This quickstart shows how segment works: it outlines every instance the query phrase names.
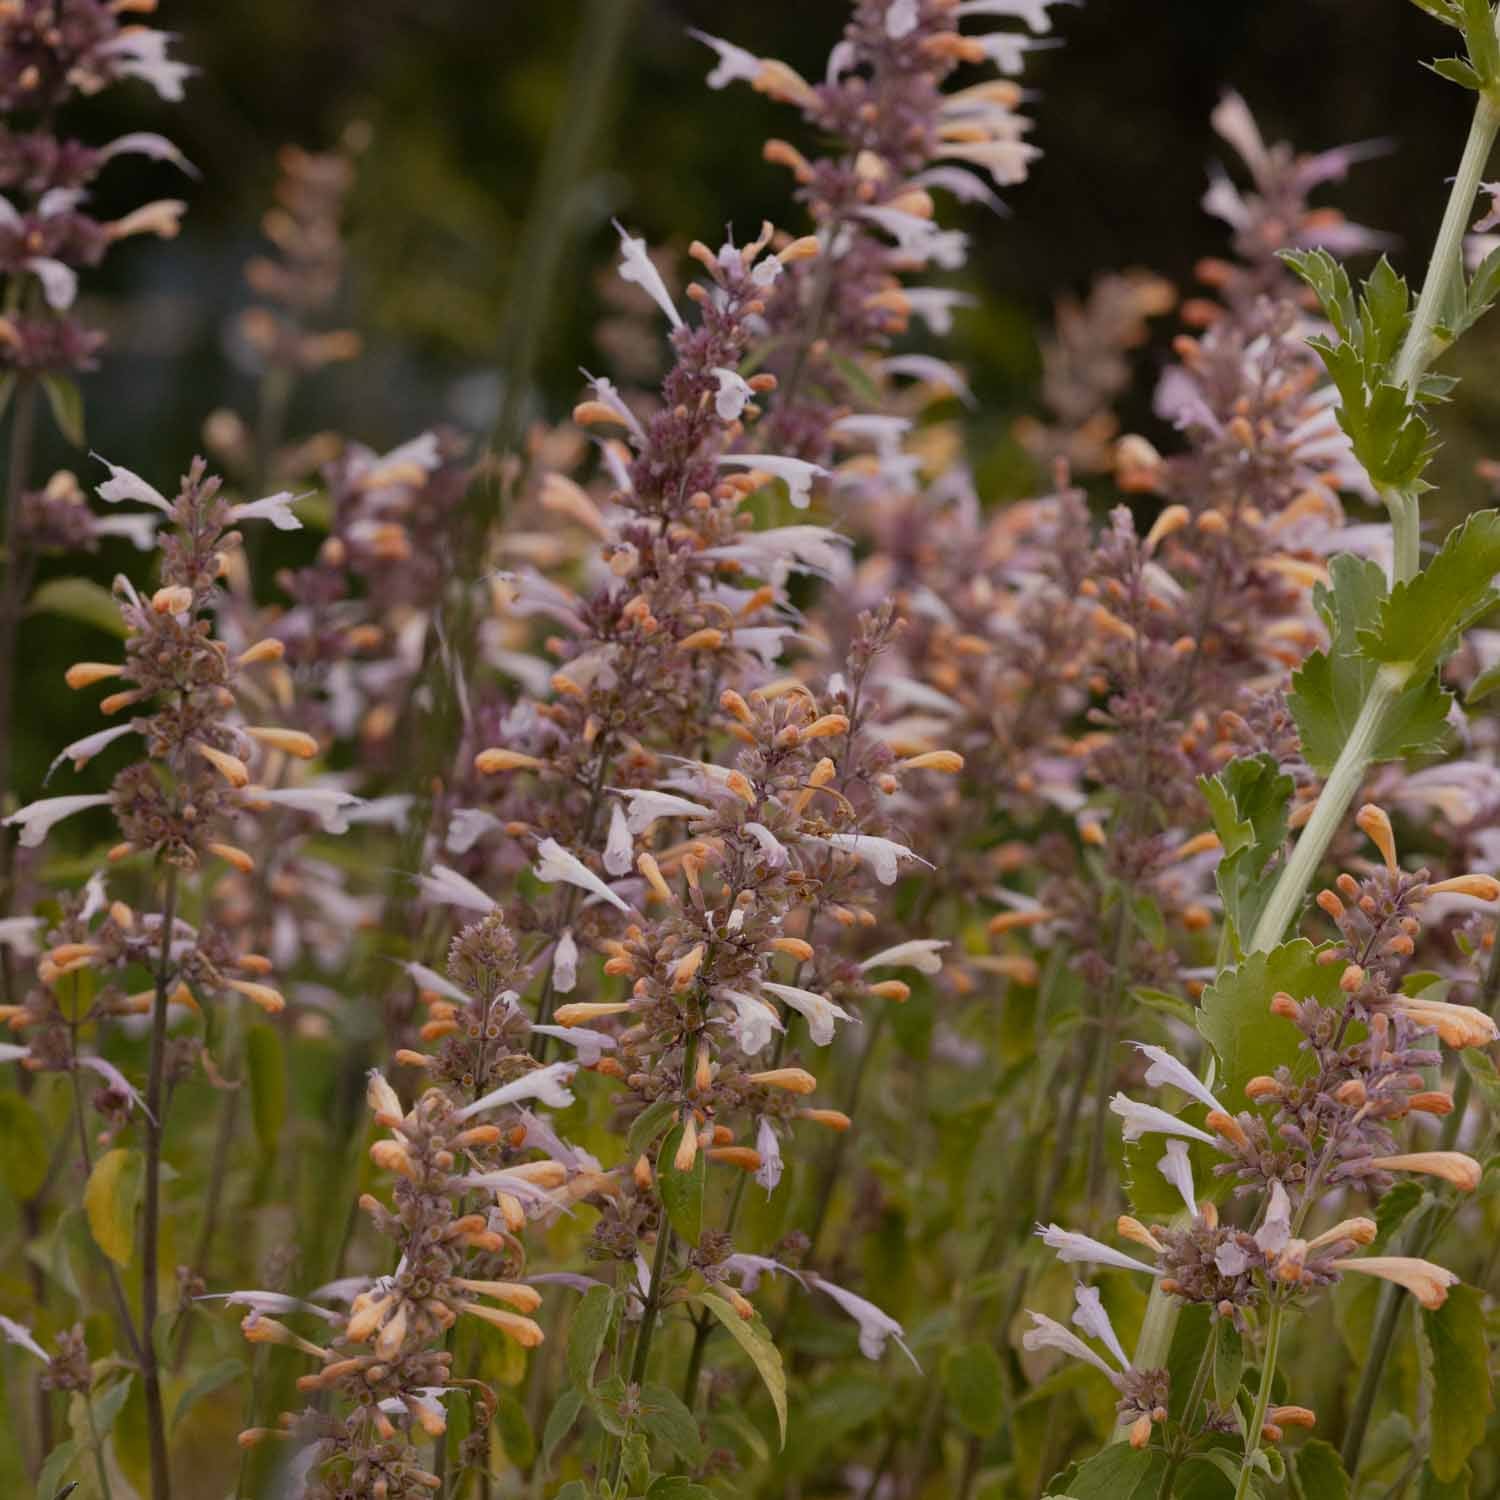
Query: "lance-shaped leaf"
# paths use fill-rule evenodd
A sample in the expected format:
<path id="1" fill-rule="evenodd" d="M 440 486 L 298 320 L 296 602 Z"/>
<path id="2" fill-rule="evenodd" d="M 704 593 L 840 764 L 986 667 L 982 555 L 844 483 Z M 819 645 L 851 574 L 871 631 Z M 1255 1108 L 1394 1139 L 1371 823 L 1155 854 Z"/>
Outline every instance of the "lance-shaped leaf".
<path id="1" fill-rule="evenodd" d="M 1451 1481 L 1461 1473 L 1470 1454 L 1484 1440 L 1488 1416 L 1493 1407 L 1485 1332 L 1483 1300 L 1474 1287 L 1452 1286 L 1442 1307 L 1421 1314 L 1431 1389 L 1431 1442 L 1429 1461 L 1438 1480 Z"/>
<path id="2" fill-rule="evenodd" d="M 759 1317 L 747 1321 L 724 1299 L 712 1292 L 702 1292 L 691 1298 L 712 1314 L 748 1356 L 766 1386 L 778 1419 L 781 1441 L 785 1445 L 787 1417 L 787 1390 L 785 1373 L 780 1353 Z"/>

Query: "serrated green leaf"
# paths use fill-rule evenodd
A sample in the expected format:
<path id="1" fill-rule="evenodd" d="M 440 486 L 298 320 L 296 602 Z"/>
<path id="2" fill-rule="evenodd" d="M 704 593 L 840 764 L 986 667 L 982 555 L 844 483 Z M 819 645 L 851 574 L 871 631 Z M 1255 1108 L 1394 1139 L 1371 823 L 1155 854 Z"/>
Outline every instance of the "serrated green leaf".
<path id="1" fill-rule="evenodd" d="M 1250 954 L 1237 966 L 1221 971 L 1202 998 L 1197 1021 L 1198 1031 L 1213 1047 L 1220 1064 L 1218 1097 L 1231 1112 L 1242 1107 L 1246 1082 L 1285 1065 L 1298 1074 L 1311 1066 L 1311 1056 L 1300 1049 L 1302 1034 L 1290 1020 L 1271 1014 L 1270 1003 L 1275 992 L 1286 991 L 1299 1000 L 1315 998 L 1322 1004 L 1332 1004 L 1339 995 L 1338 980 L 1342 965 L 1318 965 L 1313 943 L 1300 938 L 1270 951 Z"/>
<path id="2" fill-rule="evenodd" d="M 1351 342 L 1355 332 L 1356 310 L 1349 277 L 1341 263 L 1324 249 L 1301 250 L 1283 250 L 1278 257 L 1301 277 L 1314 292 L 1325 315 L 1345 342 Z"/>
<path id="3" fill-rule="evenodd" d="M 1411 580 L 1396 584 L 1382 605 L 1375 623 L 1358 631 L 1358 644 L 1374 662 L 1410 662 L 1415 676 L 1430 673 L 1457 645 L 1462 631 L 1500 598 L 1491 581 L 1500 570 L 1500 510 L 1478 511 L 1449 534 L 1437 556 Z"/>
<path id="4" fill-rule="evenodd" d="M 1500 248 L 1489 254 L 1476 270 L 1467 285 L 1464 311 L 1454 331 L 1454 336 L 1473 326 L 1489 309 L 1500 294 Z"/>
<path id="5" fill-rule="evenodd" d="M 678 1104 L 670 1099 L 661 1099 L 649 1106 L 632 1122 L 627 1137 L 627 1158 L 632 1161 L 646 1152 L 678 1112 Z"/>
<path id="6" fill-rule="evenodd" d="M 1430 1463 L 1437 1478 L 1447 1483 L 1459 1477 L 1471 1452 L 1484 1440 L 1488 1415 L 1493 1409 L 1482 1297 L 1476 1289 L 1462 1284 L 1451 1288 L 1443 1305 L 1434 1311 L 1424 1311 L 1420 1316 L 1430 1356 L 1430 1377 L 1432 1382 Z"/>
<path id="7" fill-rule="evenodd" d="M 1386 600 L 1386 579 L 1380 565 L 1342 553 L 1330 561 L 1331 586 L 1314 589 L 1314 602 L 1328 629 L 1330 649 L 1311 654 L 1296 672 L 1288 702 L 1299 728 L 1304 756 L 1319 774 L 1327 775 L 1350 736 L 1380 665 L 1364 653 L 1360 637 L 1378 625 Z M 1379 761 L 1442 748 L 1448 733 L 1447 716 L 1451 699 L 1430 675 L 1416 678 L 1389 709 L 1372 757 Z"/>
<path id="8" fill-rule="evenodd" d="M 674 1158 L 683 1134 L 683 1127 L 679 1125 L 668 1135 L 659 1152 L 657 1177 L 658 1191 L 673 1229 L 691 1248 L 698 1245 L 702 1232 L 707 1158 L 702 1148 L 696 1152 L 692 1167 L 685 1172 L 678 1171 L 674 1164 Z"/>
<path id="9" fill-rule="evenodd" d="M 1200 778 L 1198 783 L 1209 805 L 1211 816 L 1224 852 L 1215 875 L 1236 953 L 1240 950 L 1240 938 L 1253 930 L 1272 888 L 1267 868 L 1281 852 L 1287 832 L 1288 807 L 1296 785 L 1290 776 L 1281 773 L 1273 756 L 1263 754 L 1234 760 L 1215 776 Z"/>
<path id="10" fill-rule="evenodd" d="M 18 1200 L 34 1198 L 46 1180 L 50 1152 L 48 1134 L 34 1107 L 19 1093 L 8 1091 L 0 1094 L 0 1178 Z"/>
<path id="11" fill-rule="evenodd" d="M 29 612 L 54 614 L 96 627 L 120 639 L 126 638 L 127 630 L 114 597 L 107 588 L 87 578 L 65 577 L 47 580 L 33 592 L 27 607 Z"/>
<path id="12" fill-rule="evenodd" d="M 567 1354 L 567 1366 L 572 1383 L 581 1391 L 586 1392 L 593 1388 L 595 1369 L 607 1338 L 613 1317 L 615 1298 L 611 1289 L 602 1285 L 590 1289 L 584 1296 L 575 1311 L 569 1330 Z"/>
<path id="13" fill-rule="evenodd" d="M 1463 23 L 1462 12 L 1457 0 L 1411 0 L 1417 7 L 1447 25 L 1460 29 Z"/>
<path id="14" fill-rule="evenodd" d="M 1382 255 L 1364 285 L 1360 301 L 1361 355 L 1368 371 L 1383 371 L 1400 349 L 1409 321 L 1410 295 L 1404 279 L 1397 274 L 1386 256 Z"/>
<path id="15" fill-rule="evenodd" d="M 1424 64 L 1432 71 L 1445 79 L 1468 89 L 1478 91 L 1481 86 L 1481 81 L 1471 65 L 1464 58 L 1450 57 L 1432 61 Z"/>
<path id="16" fill-rule="evenodd" d="M 944 1359 L 943 1382 L 948 1401 L 959 1424 L 976 1437 L 988 1437 L 998 1430 L 1004 1411 L 1004 1373 L 998 1354 L 989 1340 L 972 1340 L 952 1349 Z"/>
<path id="17" fill-rule="evenodd" d="M 95 1164 L 84 1190 L 83 1201 L 90 1229 L 97 1244 L 120 1267 L 128 1266 L 133 1258 L 136 1213 L 144 1184 L 144 1160 L 139 1150 L 116 1148 L 103 1155 Z"/>
<path id="18" fill-rule="evenodd" d="M 697 1421 L 690 1410 L 674 1392 L 659 1383 L 645 1383 L 640 1391 L 641 1425 L 647 1433 L 665 1443 L 689 1466 L 696 1467 L 704 1462 L 706 1452 Z"/>
<path id="19" fill-rule="evenodd" d="M 276 1029 L 270 1025 L 258 1024 L 251 1027 L 246 1036 L 246 1061 L 253 1123 L 257 1141 L 267 1157 L 274 1153 L 286 1118 L 288 1103 L 288 1088 L 285 1051 Z"/>
<path id="20" fill-rule="evenodd" d="M 757 1317 L 753 1323 L 742 1319 L 728 1302 L 710 1291 L 693 1295 L 692 1299 L 711 1312 L 751 1360 L 769 1393 L 778 1420 L 781 1443 L 785 1445 L 787 1418 L 787 1393 L 785 1373 L 780 1353 Z"/>
<path id="21" fill-rule="evenodd" d="M 69 378 L 57 375 L 43 375 L 41 381 L 53 419 L 62 435 L 73 447 L 85 447 L 84 409 L 82 393 L 76 382 Z"/>
<path id="22" fill-rule="evenodd" d="M 1320 1439 L 1311 1439 L 1298 1450 L 1293 1468 L 1294 1483 L 1302 1500 L 1349 1500 L 1350 1482 L 1337 1450 L 1330 1444 Z"/>

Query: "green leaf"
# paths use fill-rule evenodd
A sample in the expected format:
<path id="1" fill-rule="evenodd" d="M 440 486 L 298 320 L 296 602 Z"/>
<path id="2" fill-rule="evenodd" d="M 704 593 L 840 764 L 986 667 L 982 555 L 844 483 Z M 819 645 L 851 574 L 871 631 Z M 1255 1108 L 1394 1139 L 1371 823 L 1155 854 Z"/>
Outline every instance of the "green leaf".
<path id="1" fill-rule="evenodd" d="M 1386 579 L 1380 565 L 1341 553 L 1330 561 L 1331 587 L 1317 586 L 1313 600 L 1327 627 L 1331 646 L 1309 656 L 1295 674 L 1288 701 L 1299 728 L 1304 756 L 1317 773 L 1327 775 L 1348 740 L 1380 665 L 1365 654 L 1359 637 L 1375 626 L 1386 600 Z M 1418 677 L 1389 708 L 1381 736 L 1372 750 L 1376 761 L 1442 748 L 1448 733 L 1447 716 L 1451 700 L 1430 674 Z"/>
<path id="2" fill-rule="evenodd" d="M 1414 1211 L 1420 1208 L 1427 1194 L 1418 1182 L 1408 1179 L 1397 1183 L 1379 1199 L 1375 1209 L 1376 1236 L 1372 1249 L 1377 1251 L 1389 1245 L 1393 1237 Z"/>
<path id="3" fill-rule="evenodd" d="M 1336 1000 L 1341 964 L 1319 965 L 1315 960 L 1316 950 L 1310 941 L 1300 938 L 1266 953 L 1251 953 L 1239 965 L 1220 972 L 1201 1000 L 1197 1023 L 1199 1032 L 1213 1047 L 1220 1064 L 1219 1098 L 1231 1112 L 1243 1107 L 1245 1084 L 1253 1077 L 1273 1073 L 1283 1064 L 1297 1073 L 1312 1065 L 1310 1055 L 1300 1050 L 1302 1034 L 1291 1021 L 1272 1014 L 1269 1005 L 1275 992 L 1286 991 L 1299 1000 L 1314 998 L 1327 1005 Z"/>
<path id="4" fill-rule="evenodd" d="M 1481 80 L 1470 64 L 1466 60 L 1456 57 L 1450 57 L 1423 64 L 1440 76 L 1465 88 L 1477 91 L 1481 86 Z"/>
<path id="5" fill-rule="evenodd" d="M 1364 286 L 1360 302 L 1360 315 L 1362 342 L 1361 354 L 1368 368 L 1381 371 L 1394 359 L 1400 348 L 1409 322 L 1410 293 L 1404 281 L 1383 254 Z"/>
<path id="6" fill-rule="evenodd" d="M 591 1500 L 590 1490 L 582 1480 L 571 1480 L 559 1489 L 553 1500 Z"/>
<path id="7" fill-rule="evenodd" d="M 1350 1480 L 1343 1467 L 1338 1451 L 1330 1444 L 1320 1439 L 1310 1439 L 1297 1451 L 1293 1468 L 1294 1485 L 1302 1500 L 1350 1500 Z"/>
<path id="8" fill-rule="evenodd" d="M 650 1482 L 649 1444 L 645 1434 L 638 1431 L 627 1431 L 622 1442 L 622 1468 L 630 1486 L 629 1493 L 634 1494 L 644 1490 Z"/>
<path id="9" fill-rule="evenodd" d="M 1432 1383 L 1430 1464 L 1437 1478 L 1447 1483 L 1459 1477 L 1471 1452 L 1483 1441 L 1489 1413 L 1493 1410 L 1482 1298 L 1477 1289 L 1461 1284 L 1450 1289 L 1446 1301 L 1436 1311 L 1424 1311 L 1421 1318 L 1430 1356 L 1430 1378 Z"/>
<path id="10" fill-rule="evenodd" d="M 34 1107 L 19 1093 L 7 1091 L 0 1094 L 0 1177 L 15 1197 L 21 1200 L 31 1199 L 39 1192 L 46 1180 L 50 1150 L 46 1130 Z"/>
<path id="11" fill-rule="evenodd" d="M 693 1165 L 687 1172 L 679 1172 L 674 1165 L 674 1158 L 683 1134 L 683 1128 L 679 1124 L 667 1137 L 660 1150 L 658 1158 L 658 1190 L 672 1227 L 689 1246 L 696 1248 L 702 1235 L 703 1205 L 706 1186 L 706 1152 L 700 1148 L 695 1155 Z"/>
<path id="12" fill-rule="evenodd" d="M 1475 512 L 1448 536 L 1436 557 L 1412 579 L 1395 585 L 1372 626 L 1359 629 L 1358 643 L 1369 658 L 1379 662 L 1407 662 L 1417 676 L 1426 676 L 1456 648 L 1462 631 L 1500 598 L 1491 581 L 1500 569 L 1500 510 Z"/>
<path id="13" fill-rule="evenodd" d="M 1218 1328 L 1212 1377 L 1215 1400 L 1220 1407 L 1227 1409 L 1239 1393 L 1244 1367 L 1244 1346 L 1241 1336 L 1229 1320 L 1221 1320 Z"/>
<path id="14" fill-rule="evenodd" d="M 678 1111 L 678 1104 L 670 1099 L 661 1099 L 647 1107 L 632 1123 L 628 1132 L 626 1150 L 627 1159 L 633 1161 L 648 1150 Z"/>
<path id="15" fill-rule="evenodd" d="M 243 1359 L 231 1357 L 215 1363 L 201 1373 L 186 1389 L 178 1399 L 172 1414 L 170 1425 L 173 1430 L 197 1403 L 243 1376 L 247 1368 Z"/>
<path id="16" fill-rule="evenodd" d="M 1167 1464 L 1166 1453 L 1160 1448 L 1133 1449 L 1122 1443 L 1108 1447 L 1078 1467 L 1065 1490 L 1049 1492 L 1048 1500 L 1062 1495 L 1075 1500 L 1156 1500 Z"/>
<path id="17" fill-rule="evenodd" d="M 697 1293 L 691 1298 L 711 1312 L 747 1355 L 757 1370 L 771 1398 L 778 1420 L 781 1442 L 785 1445 L 787 1418 L 787 1393 L 785 1373 L 780 1353 L 757 1317 L 752 1323 L 744 1320 L 726 1300 L 711 1292 Z"/>
<path id="18" fill-rule="evenodd" d="M 1471 1490 L 1471 1473 L 1466 1465 L 1452 1480 L 1444 1481 L 1438 1478 L 1428 1462 L 1423 1467 L 1416 1500 L 1470 1500 Z"/>
<path id="19" fill-rule="evenodd" d="M 1492 86 L 1500 76 L 1500 43 L 1497 39 L 1494 17 L 1489 0 L 1462 0 L 1463 30 L 1470 60 L 1483 86 Z"/>
<path id="20" fill-rule="evenodd" d="M 75 577 L 49 579 L 34 591 L 28 604 L 29 612 L 54 614 L 96 627 L 123 640 L 127 631 L 116 601 L 108 589 L 92 580 Z"/>
<path id="21" fill-rule="evenodd" d="M 288 1105 L 288 1087 L 285 1050 L 277 1030 L 270 1025 L 256 1024 L 246 1034 L 246 1059 L 252 1116 L 256 1137 L 263 1153 L 269 1157 L 275 1152 L 286 1117 Z"/>
<path id="22" fill-rule="evenodd" d="M 1281 772 L 1271 754 L 1236 758 L 1215 776 L 1200 778 L 1198 784 L 1208 802 L 1214 826 L 1224 852 L 1215 875 L 1237 953 L 1243 937 L 1252 932 L 1273 887 L 1267 876 L 1268 866 L 1281 853 L 1287 833 L 1288 806 L 1296 785 L 1291 777 Z"/>
<path id="23" fill-rule="evenodd" d="M 572 1383 L 581 1391 L 587 1392 L 593 1388 L 595 1369 L 607 1338 L 613 1317 L 615 1297 L 611 1289 L 602 1285 L 590 1289 L 584 1296 L 575 1311 L 569 1331 L 567 1354 L 567 1366 Z"/>
<path id="24" fill-rule="evenodd" d="M 1132 1000 L 1145 1008 L 1170 1017 L 1190 1026 L 1194 1024 L 1196 1008 L 1183 998 L 1153 988 L 1137 986 L 1130 989 L 1129 995 Z"/>
<path id="25" fill-rule="evenodd" d="M 1500 1117 L 1500 1076 L 1488 1053 L 1478 1048 L 1464 1048 L 1459 1050 L 1459 1059 L 1472 1082 L 1493 1117 Z"/>
<path id="26" fill-rule="evenodd" d="M 640 1388 L 641 1424 L 647 1433 L 667 1444 L 690 1466 L 697 1467 L 705 1461 L 706 1452 L 697 1420 L 689 1409 L 673 1391 L 660 1384 L 646 1383 Z"/>
<path id="27" fill-rule="evenodd" d="M 1492 694 L 1500 685 L 1500 662 L 1483 671 L 1477 676 L 1465 695 L 1464 702 L 1466 707 L 1474 705 Z"/>
<path id="28" fill-rule="evenodd" d="M 976 1437 L 988 1437 L 997 1431 L 1004 1413 L 1004 1376 L 1001 1361 L 991 1342 L 977 1338 L 960 1345 L 949 1352 L 944 1361 L 943 1378 L 947 1399 L 959 1424 Z"/>
<path id="29" fill-rule="evenodd" d="M 74 447 L 81 448 L 85 446 L 84 412 L 82 393 L 75 381 L 58 375 L 43 375 L 42 383 L 54 421 L 65 439 Z"/>
<path id="30" fill-rule="evenodd" d="M 646 1492 L 647 1500 L 716 1500 L 715 1493 L 702 1485 L 682 1476 L 662 1476 L 653 1482 Z"/>
<path id="31" fill-rule="evenodd" d="M 51 1451 L 38 1476 L 35 1493 L 42 1500 L 52 1500 L 63 1493 L 64 1477 L 71 1466 L 83 1453 L 82 1445 L 75 1440 L 68 1440 L 61 1443 Z"/>
<path id="32" fill-rule="evenodd" d="M 136 1213 L 144 1184 L 144 1161 L 140 1151 L 116 1147 L 96 1161 L 84 1190 L 83 1203 L 93 1237 L 103 1251 L 120 1267 L 128 1266 L 133 1258 Z"/>
<path id="33" fill-rule="evenodd" d="M 1452 332 L 1455 337 L 1474 325 L 1489 309 L 1500 294 L 1500 248 L 1490 253 L 1476 270 L 1466 287 L 1464 310 Z"/>
<path id="34" fill-rule="evenodd" d="M 1341 263 L 1325 250 L 1313 249 L 1305 251 L 1282 251 L 1279 258 L 1308 284 L 1314 292 L 1325 315 L 1345 342 L 1351 342 L 1356 330 L 1356 310 L 1349 277 Z"/>
<path id="35" fill-rule="evenodd" d="M 1460 29 L 1463 25 L 1462 10 L 1456 0 L 1411 0 L 1417 7 L 1447 25 Z"/>
<path id="36" fill-rule="evenodd" d="M 550 1412 L 543 1432 L 542 1451 L 542 1464 L 547 1467 L 553 1453 L 570 1431 L 585 1405 L 584 1397 L 577 1389 L 570 1387 L 560 1393 Z"/>

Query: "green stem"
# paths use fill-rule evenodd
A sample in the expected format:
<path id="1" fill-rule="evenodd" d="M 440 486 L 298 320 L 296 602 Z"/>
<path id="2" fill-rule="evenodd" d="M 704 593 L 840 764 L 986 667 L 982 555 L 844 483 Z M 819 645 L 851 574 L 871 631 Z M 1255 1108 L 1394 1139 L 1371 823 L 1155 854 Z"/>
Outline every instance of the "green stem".
<path id="1" fill-rule="evenodd" d="M 113 1494 L 104 1460 L 102 1436 L 99 1432 L 95 1416 L 91 1390 L 82 1393 L 90 1439 L 90 1443 L 102 1500 L 113 1500 Z M 51 1497 L 39 1497 L 39 1500 L 51 1500 Z"/>
<path id="2" fill-rule="evenodd" d="M 1500 120 L 1495 104 L 1481 92 L 1477 97 L 1469 134 L 1453 183 L 1416 308 L 1393 369 L 1394 381 L 1413 392 L 1424 371 L 1446 346 L 1434 336 L 1453 278 L 1462 276 L 1462 243 Z"/>
<path id="3" fill-rule="evenodd" d="M 1389 663 L 1379 667 L 1365 701 L 1292 854 L 1282 870 L 1251 939 L 1250 951 L 1264 952 L 1278 945 L 1300 908 L 1307 891 L 1371 764 L 1389 711 L 1407 685 L 1410 670 L 1405 664 Z"/>
<path id="4" fill-rule="evenodd" d="M 1235 1494 L 1235 1500 L 1245 1500 L 1250 1491 L 1251 1480 L 1260 1446 L 1262 1429 L 1265 1423 L 1277 1361 L 1284 1306 L 1281 1301 L 1272 1301 L 1269 1313 L 1265 1348 L 1255 1406 Z"/>

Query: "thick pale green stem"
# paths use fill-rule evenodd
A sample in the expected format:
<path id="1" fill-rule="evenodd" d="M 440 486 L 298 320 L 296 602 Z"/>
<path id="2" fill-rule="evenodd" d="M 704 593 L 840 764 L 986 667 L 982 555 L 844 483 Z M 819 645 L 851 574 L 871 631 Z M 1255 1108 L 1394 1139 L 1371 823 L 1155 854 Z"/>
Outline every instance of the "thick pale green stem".
<path id="1" fill-rule="evenodd" d="M 1393 380 L 1412 391 L 1430 363 L 1447 345 L 1433 337 L 1454 278 L 1462 276 L 1462 243 L 1500 121 L 1496 106 L 1482 92 L 1478 97 L 1466 145 L 1453 184 L 1418 301 L 1403 346 L 1393 367 Z"/>
<path id="2" fill-rule="evenodd" d="M 1409 671 L 1403 664 L 1386 664 L 1379 669 L 1365 701 L 1292 854 L 1281 873 L 1250 941 L 1251 951 L 1267 951 L 1279 944 L 1297 911 L 1333 837 L 1363 781 L 1384 728 L 1388 712 L 1407 685 Z"/>

